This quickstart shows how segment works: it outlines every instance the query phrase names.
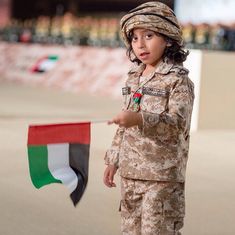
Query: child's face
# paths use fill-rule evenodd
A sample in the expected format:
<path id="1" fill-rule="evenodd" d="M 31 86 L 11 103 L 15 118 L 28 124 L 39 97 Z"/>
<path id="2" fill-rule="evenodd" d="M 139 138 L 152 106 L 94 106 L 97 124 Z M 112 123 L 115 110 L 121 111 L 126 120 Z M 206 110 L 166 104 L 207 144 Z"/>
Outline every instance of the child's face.
<path id="1" fill-rule="evenodd" d="M 159 36 L 154 32 L 147 29 L 137 28 L 133 30 L 133 34 L 132 38 L 131 43 L 134 53 L 139 60 L 143 63 L 147 65 L 154 66 L 156 66 L 158 63 L 162 58 L 165 49 L 167 44 L 166 40 L 161 36 Z"/>

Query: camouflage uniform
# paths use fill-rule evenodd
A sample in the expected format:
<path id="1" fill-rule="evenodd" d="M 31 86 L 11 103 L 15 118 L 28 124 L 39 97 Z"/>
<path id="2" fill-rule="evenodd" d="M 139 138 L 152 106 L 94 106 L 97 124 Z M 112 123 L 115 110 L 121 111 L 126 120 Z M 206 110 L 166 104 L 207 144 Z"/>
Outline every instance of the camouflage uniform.
<path id="1" fill-rule="evenodd" d="M 113 164 L 118 165 L 122 183 L 122 200 L 121 207 L 123 222 L 123 234 L 129 235 L 134 234 L 159 234 L 163 235 L 178 234 L 171 232 L 160 233 L 155 229 L 167 229 L 161 226 L 155 226 L 156 224 L 165 226 L 169 223 L 168 227 L 170 231 L 174 231 L 173 228 L 178 230 L 183 226 L 184 208 L 184 186 L 186 165 L 188 156 L 189 142 L 189 135 L 191 115 L 194 97 L 193 84 L 188 77 L 188 71 L 180 65 L 175 65 L 168 63 L 162 62 L 157 68 L 154 74 L 141 84 L 138 84 L 139 77 L 143 69 L 142 65 L 131 70 L 124 91 L 124 110 L 132 110 L 134 105 L 132 97 L 135 92 L 142 87 L 143 95 L 140 105 L 143 121 L 143 125 L 142 129 L 136 126 L 127 129 L 119 127 L 114 138 L 111 148 L 107 151 L 105 159 L 106 164 Z M 144 224 L 143 216 L 155 220 L 149 226 L 153 228 L 153 232 L 130 232 L 133 228 L 137 229 L 138 220 L 140 223 L 140 202 L 143 206 L 142 211 L 142 229 L 148 228 Z M 148 192 L 144 197 L 144 191 Z M 127 228 L 128 232 L 124 233 Z M 156 211 L 152 211 L 154 207 Z"/>
<path id="2" fill-rule="evenodd" d="M 121 205 L 122 229 L 123 235 L 155 235 L 159 234 L 164 235 L 180 235 L 179 230 L 183 227 L 184 209 L 184 184 L 182 183 L 163 182 L 153 181 L 134 180 L 130 179 L 122 178 L 121 183 L 122 198 Z"/>
<path id="3" fill-rule="evenodd" d="M 139 112 L 141 113 L 143 120 L 143 127 L 134 126 L 129 128 L 119 127 L 113 140 L 111 148 L 107 152 L 105 158 L 106 165 L 113 164 L 119 167 L 119 171 L 121 176 L 121 192 L 122 196 L 121 205 L 122 231 L 123 235 L 172 235 L 180 234 L 179 230 L 183 227 L 184 209 L 184 189 L 185 175 L 189 146 L 189 135 L 191 118 L 194 96 L 194 85 L 188 77 L 188 70 L 184 68 L 181 64 L 174 64 L 165 58 L 161 63 L 157 65 L 156 70 L 147 78 L 140 83 L 140 77 L 145 68 L 144 64 L 134 66 L 129 72 L 125 87 L 123 89 L 124 106 L 122 110 L 136 111 L 136 107 L 132 97 L 137 93 L 142 93 Z M 172 38 L 181 45 L 182 41 L 180 34 L 181 30 L 177 23 L 176 18 L 172 16 L 172 11 L 162 3 L 151 2 L 143 4 L 127 14 L 121 21 L 122 32 L 124 41 L 128 47 L 129 42 L 128 39 L 128 32 L 135 27 L 141 26 L 145 28 L 162 29 L 161 33 L 165 32 L 165 35 Z M 164 22 L 163 16 L 168 17 L 170 21 Z M 166 31 L 159 26 L 162 21 Z M 152 9 L 157 16 L 151 14 Z M 146 9 L 148 15 L 143 15 Z M 158 22 L 154 26 L 152 22 Z M 156 21 L 151 17 L 156 17 Z"/>

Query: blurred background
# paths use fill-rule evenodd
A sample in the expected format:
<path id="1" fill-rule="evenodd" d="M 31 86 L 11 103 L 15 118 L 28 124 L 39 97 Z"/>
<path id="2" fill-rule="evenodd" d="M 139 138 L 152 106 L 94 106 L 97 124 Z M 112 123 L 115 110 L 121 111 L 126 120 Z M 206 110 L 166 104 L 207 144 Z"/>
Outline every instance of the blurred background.
<path id="1" fill-rule="evenodd" d="M 27 0 L 1 0 L 0 5 L 1 9 L 0 28 L 0 41 L 28 43 L 61 44 L 64 45 L 79 45 L 98 46 L 119 47 L 123 45 L 119 37 L 119 18 L 126 11 L 146 1 L 134 0 L 115 0 L 111 1 L 107 0 L 53 0 L 49 1 L 45 0 L 37 0 L 33 1 Z M 183 34 L 187 48 L 200 49 L 235 51 L 235 23 L 234 9 L 235 5 L 234 1 L 229 0 L 205 1 L 198 0 L 191 2 L 184 0 L 165 0 L 161 1 L 167 4 L 174 9 L 183 26 Z"/>
<path id="2" fill-rule="evenodd" d="M 113 190 L 105 188 L 102 182 L 104 166 L 103 160 L 106 149 L 110 146 L 116 127 L 107 125 L 105 121 L 111 118 L 120 110 L 122 101 L 121 92 L 130 64 L 126 56 L 124 46 L 119 36 L 119 20 L 129 10 L 147 1 L 130 0 L 0 0 L 0 165 L 0 235 L 75 235 L 120 235 L 119 199 L 119 185 Z M 190 70 L 189 75 L 195 85 L 195 99 L 191 130 L 191 141 L 186 183 L 186 215 L 183 235 L 234 235 L 235 186 L 235 106 L 235 0 L 162 0 L 174 10 L 182 26 L 185 46 L 191 52 L 184 66 Z M 73 208 L 68 191 L 61 185 L 50 185 L 36 191 L 30 180 L 27 155 L 27 125 L 61 122 L 77 122 L 79 121 L 93 121 L 90 161 L 89 181 L 86 193 L 77 208 Z M 117 175 L 116 182 L 120 181 Z"/>

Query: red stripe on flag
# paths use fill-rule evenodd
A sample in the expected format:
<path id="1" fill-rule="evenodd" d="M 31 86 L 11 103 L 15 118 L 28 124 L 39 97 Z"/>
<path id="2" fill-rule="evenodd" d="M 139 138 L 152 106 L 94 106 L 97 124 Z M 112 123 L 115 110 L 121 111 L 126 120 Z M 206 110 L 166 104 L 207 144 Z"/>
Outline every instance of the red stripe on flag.
<path id="1" fill-rule="evenodd" d="M 73 143 L 90 144 L 90 122 L 88 123 L 73 123 L 57 124 L 41 125 L 37 125 L 29 126 L 28 137 L 28 145 L 44 145 L 52 143 Z"/>

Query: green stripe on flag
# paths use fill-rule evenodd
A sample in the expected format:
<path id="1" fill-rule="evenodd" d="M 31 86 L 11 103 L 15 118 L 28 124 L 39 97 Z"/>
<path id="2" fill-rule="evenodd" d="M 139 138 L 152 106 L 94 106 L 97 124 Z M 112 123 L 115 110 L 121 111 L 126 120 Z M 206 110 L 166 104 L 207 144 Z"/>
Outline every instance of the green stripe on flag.
<path id="1" fill-rule="evenodd" d="M 63 183 L 59 180 L 54 178 L 50 172 L 48 166 L 48 153 L 47 146 L 28 146 L 28 156 L 30 173 L 32 182 L 36 188 L 39 188 L 45 185 L 52 183 Z"/>

